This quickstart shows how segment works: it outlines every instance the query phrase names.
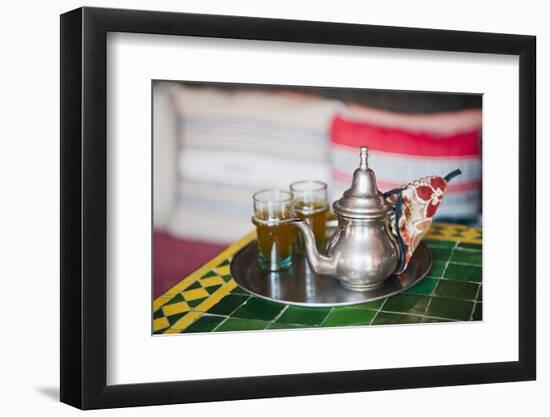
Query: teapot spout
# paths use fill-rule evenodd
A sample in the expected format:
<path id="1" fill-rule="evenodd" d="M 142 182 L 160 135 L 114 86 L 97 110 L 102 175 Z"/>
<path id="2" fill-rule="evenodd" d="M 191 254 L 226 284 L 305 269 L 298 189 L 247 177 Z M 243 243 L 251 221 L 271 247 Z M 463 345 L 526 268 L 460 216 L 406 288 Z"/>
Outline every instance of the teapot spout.
<path id="1" fill-rule="evenodd" d="M 293 219 L 292 222 L 295 226 L 299 228 L 303 236 L 307 255 L 308 262 L 315 273 L 325 275 L 336 275 L 336 268 L 334 260 L 326 256 L 322 255 L 318 252 L 314 235 L 308 223 L 301 219 Z"/>

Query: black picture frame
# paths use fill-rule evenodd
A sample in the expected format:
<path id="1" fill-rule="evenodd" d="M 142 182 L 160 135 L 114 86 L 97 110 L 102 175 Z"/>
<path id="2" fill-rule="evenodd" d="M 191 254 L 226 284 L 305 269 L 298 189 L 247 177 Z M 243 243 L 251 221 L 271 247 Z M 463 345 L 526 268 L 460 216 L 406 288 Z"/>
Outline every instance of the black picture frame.
<path id="1" fill-rule="evenodd" d="M 61 15 L 61 359 L 61 401 L 79 408 L 86 409 L 290 396 L 532 380 L 536 378 L 536 157 L 535 132 L 536 84 L 536 38 L 532 36 L 273 19 L 94 8 L 85 7 Z M 278 41 L 515 55 L 519 57 L 519 155 L 519 361 L 506 362 L 266 376 L 119 385 L 107 386 L 107 305 L 107 172 L 106 49 L 108 32 L 122 32 Z"/>

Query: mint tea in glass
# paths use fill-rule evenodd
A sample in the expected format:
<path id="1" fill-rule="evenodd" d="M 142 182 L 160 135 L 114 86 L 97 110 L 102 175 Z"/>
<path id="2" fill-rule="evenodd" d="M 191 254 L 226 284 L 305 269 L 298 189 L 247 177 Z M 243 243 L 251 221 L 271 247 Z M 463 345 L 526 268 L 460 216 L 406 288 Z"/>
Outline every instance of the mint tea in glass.
<path id="1" fill-rule="evenodd" d="M 292 262 L 292 257 L 293 245 L 297 235 L 297 229 L 291 222 L 294 217 L 294 211 L 292 201 L 292 193 L 283 190 L 273 189 L 256 192 L 253 196 L 254 208 L 254 215 L 251 220 L 255 224 L 257 231 L 258 253 L 258 260 L 262 269 L 269 271 L 277 271 L 289 268 Z"/>
<path id="2" fill-rule="evenodd" d="M 327 200 L 327 184 L 320 181 L 306 180 L 297 182 L 290 184 L 290 189 L 293 195 L 293 204 L 296 216 L 308 222 L 313 232 L 318 249 L 322 249 L 325 240 L 326 226 L 329 210 L 329 206 Z M 304 251 L 303 237 L 299 234 L 296 240 L 296 248 L 298 252 L 303 253 Z"/>

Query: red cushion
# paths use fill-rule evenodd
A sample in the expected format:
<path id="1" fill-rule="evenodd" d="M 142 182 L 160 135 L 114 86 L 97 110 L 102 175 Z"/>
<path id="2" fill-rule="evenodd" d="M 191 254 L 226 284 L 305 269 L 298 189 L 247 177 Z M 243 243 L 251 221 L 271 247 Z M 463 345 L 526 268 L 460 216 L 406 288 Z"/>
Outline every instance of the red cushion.
<path id="1" fill-rule="evenodd" d="M 153 235 L 153 297 L 155 298 L 162 294 L 223 250 L 226 246 L 190 240 L 178 239 L 166 233 L 155 231 Z"/>
<path id="2" fill-rule="evenodd" d="M 369 164 L 376 173 L 379 189 L 384 192 L 394 188 L 398 188 L 419 178 L 435 175 L 442 177 L 458 168 L 463 173 L 450 184 L 447 196 L 438 213 L 442 217 L 450 220 L 471 221 L 476 220 L 480 211 L 481 175 L 480 126 L 468 125 L 466 129 L 458 127 L 454 131 L 441 129 L 435 132 L 424 129 L 407 129 L 404 123 L 389 126 L 391 119 L 388 115 L 383 121 L 385 125 L 378 125 L 372 121 L 367 122 L 344 116 L 336 116 L 331 127 L 331 153 L 333 186 L 337 195 L 349 187 L 353 171 L 357 167 L 359 147 L 365 145 L 369 148 Z M 438 114 L 418 116 L 426 126 L 430 126 L 430 117 L 434 118 L 434 126 L 443 121 L 448 124 L 453 120 L 451 113 L 447 113 L 444 118 Z M 394 121 L 400 121 L 399 116 L 393 116 Z M 419 127 L 410 121 L 412 127 Z M 408 117 L 414 121 L 413 116 Z"/>
<path id="3" fill-rule="evenodd" d="M 444 136 L 421 132 L 414 132 L 396 128 L 392 128 L 354 121 L 346 120 L 338 115 L 333 122 L 331 131 L 332 143 L 338 145 L 350 146 L 359 149 L 359 147 L 366 144 L 370 151 L 376 151 L 403 155 L 437 157 L 441 156 L 445 157 L 456 156 L 478 156 L 480 152 L 478 143 L 479 129 Z"/>

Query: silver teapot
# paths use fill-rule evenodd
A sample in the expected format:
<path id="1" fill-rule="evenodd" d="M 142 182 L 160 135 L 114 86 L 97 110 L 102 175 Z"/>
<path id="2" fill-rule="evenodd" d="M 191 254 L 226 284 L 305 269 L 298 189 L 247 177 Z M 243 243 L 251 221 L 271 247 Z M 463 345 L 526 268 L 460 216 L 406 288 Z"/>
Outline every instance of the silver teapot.
<path id="1" fill-rule="evenodd" d="M 327 241 L 324 255 L 318 252 L 314 236 L 309 224 L 305 220 L 296 219 L 292 221 L 300 230 L 303 235 L 309 264 L 314 271 L 318 274 L 335 276 L 346 287 L 352 290 L 361 291 L 372 289 L 380 285 L 397 269 L 400 257 L 399 244 L 391 230 L 390 223 L 392 219 L 393 208 L 378 189 L 374 172 L 368 166 L 368 147 L 360 147 L 360 167 L 354 171 L 351 188 L 344 192 L 343 196 L 333 204 L 333 209 L 338 219 L 338 228 Z"/>

